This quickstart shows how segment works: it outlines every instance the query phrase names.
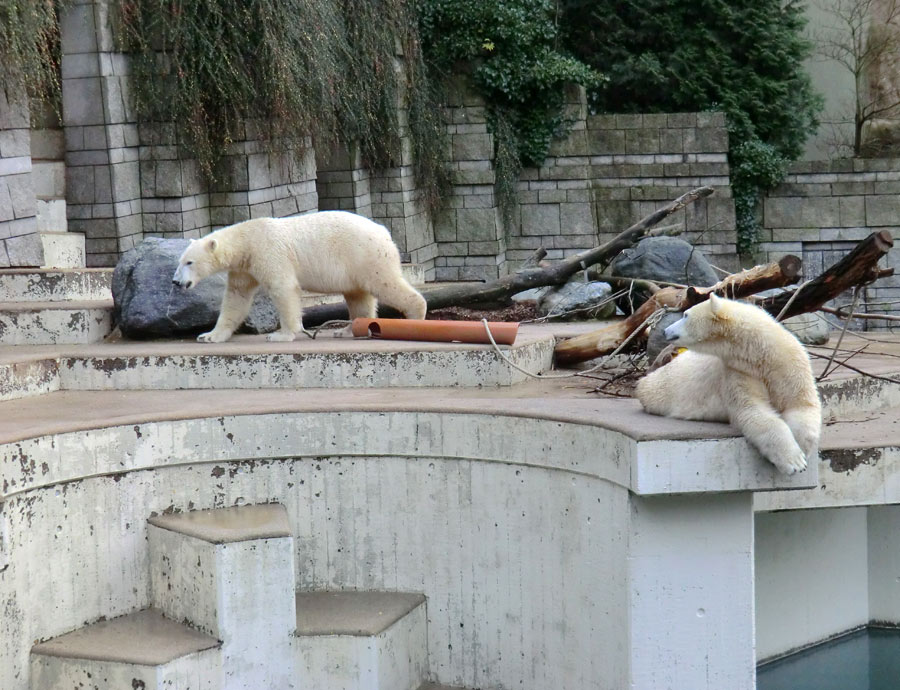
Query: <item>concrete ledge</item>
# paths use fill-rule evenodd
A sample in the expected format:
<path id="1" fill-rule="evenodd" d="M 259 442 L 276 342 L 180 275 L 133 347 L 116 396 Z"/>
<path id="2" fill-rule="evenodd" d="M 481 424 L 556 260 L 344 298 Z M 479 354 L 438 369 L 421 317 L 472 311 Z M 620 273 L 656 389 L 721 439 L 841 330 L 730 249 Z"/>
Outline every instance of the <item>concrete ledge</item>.
<path id="1" fill-rule="evenodd" d="M 71 300 L 80 301 L 111 300 L 111 291 L 112 269 L 82 269 L 73 270 L 0 269 L 0 302 L 54 302 Z"/>
<path id="2" fill-rule="evenodd" d="M 160 515 L 149 518 L 148 523 L 157 527 L 189 536 L 214 544 L 230 543 L 260 539 L 287 537 L 291 536 L 285 508 L 277 504 L 263 504 L 265 505 L 242 506 L 223 509 L 195 511 L 184 513 Z"/>
<path id="3" fill-rule="evenodd" d="M 95 302 L 36 302 L 0 303 L 0 345 L 36 345 L 62 343 L 91 343 L 100 341 L 112 331 L 112 302 L 99 301 Z"/>
<path id="4" fill-rule="evenodd" d="M 41 231 L 40 236 L 43 252 L 43 259 L 42 268 L 80 268 L 85 266 L 85 235 L 78 233 L 68 233 L 63 227 L 62 231 L 55 232 Z"/>
<path id="5" fill-rule="evenodd" d="M 412 593 L 361 591 L 342 591 L 338 592 L 296 592 L 297 636 L 333 635 L 372 636 L 381 633 L 417 607 L 425 603 L 425 595 Z"/>
<path id="6" fill-rule="evenodd" d="M 220 643 L 216 639 L 163 617 L 161 613 L 150 609 L 106 621 L 99 622 L 34 646 L 32 650 L 32 655 L 39 655 L 152 666 L 164 664 L 191 653 L 218 647 Z"/>

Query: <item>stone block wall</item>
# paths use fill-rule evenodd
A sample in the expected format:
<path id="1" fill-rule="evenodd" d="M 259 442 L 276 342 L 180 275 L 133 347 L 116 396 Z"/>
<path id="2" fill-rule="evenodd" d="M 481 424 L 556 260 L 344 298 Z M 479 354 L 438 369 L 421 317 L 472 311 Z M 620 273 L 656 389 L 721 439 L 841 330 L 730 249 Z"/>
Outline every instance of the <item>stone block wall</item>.
<path id="1" fill-rule="evenodd" d="M 450 92 L 444 115 L 449 135 L 450 150 L 448 154 L 452 178 L 452 194 L 435 220 L 435 234 L 439 255 L 436 261 L 436 279 L 448 281 L 465 280 L 491 280 L 507 273 L 506 238 L 495 195 L 494 148 L 493 136 L 489 133 L 483 100 L 476 96 L 460 82 Z"/>
<path id="2" fill-rule="evenodd" d="M 10 102 L 0 88 L 0 268 L 42 264 L 43 256 L 40 240 L 37 234 L 36 199 L 32 174 L 29 111 L 26 98 Z"/>
<path id="3" fill-rule="evenodd" d="M 517 225 L 510 229 L 507 256 L 514 267 L 540 246 L 548 250 L 548 258 L 561 258 L 609 240 L 641 218 L 696 186 L 712 185 L 716 195 L 693 204 L 664 221 L 661 225 L 680 224 L 686 229 L 682 237 L 704 251 L 713 263 L 731 271 L 737 267 L 735 219 L 727 158 L 728 140 L 723 113 L 677 114 L 597 115 L 578 120 L 568 139 L 554 143 L 542 167 L 525 169 L 519 186 L 520 214 Z"/>
<path id="4" fill-rule="evenodd" d="M 887 229 L 895 238 L 900 236 L 900 159 L 846 159 L 831 161 L 811 161 L 794 163 L 785 181 L 766 196 L 763 206 L 763 230 L 759 247 L 759 261 L 776 260 L 785 254 L 795 254 L 802 257 L 805 277 L 814 277 L 839 259 L 873 231 Z M 865 289 L 861 299 L 866 311 L 896 312 L 900 299 L 900 275 L 878 281 Z M 884 258 L 883 267 L 894 267 L 900 273 L 900 249 L 895 248 Z M 854 327 L 871 329 L 888 327 L 891 323 L 869 320 Z M 850 302 L 846 295 L 837 302 Z"/>
<path id="5" fill-rule="evenodd" d="M 87 266 L 113 266 L 120 255 L 147 236 L 198 237 L 213 229 L 253 217 L 289 215 L 316 209 L 315 160 L 310 145 L 303 152 L 269 152 L 258 127 L 248 122 L 243 139 L 236 137 L 211 187 L 196 161 L 184 159 L 172 124 L 138 124 L 128 92 L 131 67 L 127 56 L 116 51 L 111 20 L 111 0 L 74 0 L 61 13 L 63 116 L 66 144 L 66 194 L 69 229 L 85 234 Z"/>
<path id="6" fill-rule="evenodd" d="M 735 220 L 727 157 L 728 138 L 722 113 L 588 116 L 583 90 L 570 89 L 566 117 L 573 124 L 568 138 L 553 143 L 548 157 L 540 167 L 524 169 L 519 182 L 519 206 L 511 225 L 504 228 L 494 194 L 493 138 L 488 130 L 483 104 L 462 86 L 446 110 L 454 180 L 453 192 L 444 211 L 435 221 L 435 234 L 440 252 L 437 262 L 439 280 L 491 279 L 514 270 L 539 247 L 545 248 L 549 259 L 558 259 L 607 241 L 658 207 L 699 185 L 713 185 L 717 194 L 673 215 L 665 224 L 683 224 L 684 238 L 704 250 L 715 264 L 729 271 L 737 268 Z"/>

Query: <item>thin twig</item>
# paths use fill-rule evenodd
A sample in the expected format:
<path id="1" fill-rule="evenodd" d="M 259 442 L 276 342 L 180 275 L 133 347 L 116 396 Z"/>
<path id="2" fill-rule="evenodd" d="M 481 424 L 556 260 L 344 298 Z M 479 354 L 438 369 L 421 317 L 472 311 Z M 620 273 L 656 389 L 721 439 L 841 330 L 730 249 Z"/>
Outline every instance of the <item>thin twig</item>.
<path id="1" fill-rule="evenodd" d="M 822 374 L 817 379 L 817 381 L 821 381 L 830 373 L 829 370 L 834 360 L 837 350 L 840 346 L 844 336 L 849 326 L 851 319 L 848 317 L 845 321 L 843 329 L 842 329 L 837 342 L 829 360 Z M 856 286 L 854 290 L 854 295 L 850 310 L 851 315 L 854 312 L 863 286 Z"/>
<path id="2" fill-rule="evenodd" d="M 802 290 L 806 286 L 811 282 L 811 280 L 807 280 L 796 289 L 791 295 L 788 301 L 781 310 L 776 318 L 776 321 L 781 322 L 786 312 Z"/>
<path id="3" fill-rule="evenodd" d="M 848 364 L 839 362 L 837 366 L 842 366 L 852 371 L 874 379 L 892 383 L 900 384 L 900 379 L 893 378 L 870 373 L 861 369 Z M 823 359 L 825 359 L 825 355 L 821 355 L 817 353 L 810 353 L 811 356 Z"/>

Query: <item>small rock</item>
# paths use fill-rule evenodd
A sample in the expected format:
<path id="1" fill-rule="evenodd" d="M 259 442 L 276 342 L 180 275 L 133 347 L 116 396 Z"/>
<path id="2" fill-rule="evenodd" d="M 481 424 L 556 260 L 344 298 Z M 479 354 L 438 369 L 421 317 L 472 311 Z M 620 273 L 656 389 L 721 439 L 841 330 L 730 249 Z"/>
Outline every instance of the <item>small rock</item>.
<path id="1" fill-rule="evenodd" d="M 619 254 L 610 267 L 610 272 L 613 276 L 644 279 L 704 287 L 712 285 L 718 281 L 718 277 L 703 253 L 684 240 L 672 237 L 652 237 L 641 240 L 636 246 L 624 250 Z M 650 297 L 649 292 L 636 288 L 628 295 L 618 299 L 618 306 L 627 314 L 631 313 Z"/>
<path id="2" fill-rule="evenodd" d="M 613 290 L 609 284 L 600 282 L 568 282 L 562 286 L 551 288 L 540 300 L 538 306 L 539 313 L 543 316 L 551 317 L 555 320 L 578 320 L 611 318 L 615 313 L 615 302 L 610 299 Z"/>
<path id="3" fill-rule="evenodd" d="M 533 301 L 539 302 L 552 288 L 552 286 L 545 286 L 530 289 L 516 294 L 511 297 L 512 301 L 516 302 Z"/>
<path id="4" fill-rule="evenodd" d="M 125 337 L 137 339 L 181 337 L 211 330 L 217 320 L 226 284 L 226 274 L 222 273 L 203 280 L 194 288 L 189 290 L 173 285 L 172 278 L 182 253 L 189 243 L 186 239 L 148 238 L 122 256 L 113 274 L 112 291 L 114 302 L 114 319 Z M 278 327 L 277 311 L 266 295 L 258 294 L 242 330 L 254 333 L 265 333 L 273 331 Z"/>

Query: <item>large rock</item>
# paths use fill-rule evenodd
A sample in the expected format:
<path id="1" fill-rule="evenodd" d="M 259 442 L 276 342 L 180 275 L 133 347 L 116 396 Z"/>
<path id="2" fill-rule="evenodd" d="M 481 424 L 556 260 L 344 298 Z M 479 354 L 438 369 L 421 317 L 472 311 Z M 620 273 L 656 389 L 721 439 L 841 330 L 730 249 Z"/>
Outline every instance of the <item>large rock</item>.
<path id="1" fill-rule="evenodd" d="M 541 315 L 549 317 L 555 320 L 578 320 L 611 318 L 615 313 L 615 302 L 610 299 L 612 292 L 610 284 L 599 282 L 587 282 L 574 281 L 551 289 L 542 296 L 538 304 L 538 310 Z"/>
<path id="2" fill-rule="evenodd" d="M 684 240 L 672 237 L 653 237 L 643 239 L 633 247 L 622 251 L 611 265 L 610 270 L 611 275 L 630 278 L 638 278 L 704 287 L 712 285 L 718 281 L 718 277 L 703 253 Z M 631 313 L 650 297 L 650 293 L 636 288 L 628 295 L 619 299 L 618 306 L 627 314 Z"/>
<path id="3" fill-rule="evenodd" d="M 226 273 L 209 277 L 190 290 L 173 285 L 172 278 L 180 257 L 190 240 L 147 238 L 140 244 L 123 255 L 115 269 L 112 282 L 115 321 L 126 337 L 140 339 L 189 336 L 212 329 L 217 319 L 226 284 Z M 243 330 L 254 333 L 268 333 L 278 328 L 277 312 L 266 295 L 258 294 Z"/>

